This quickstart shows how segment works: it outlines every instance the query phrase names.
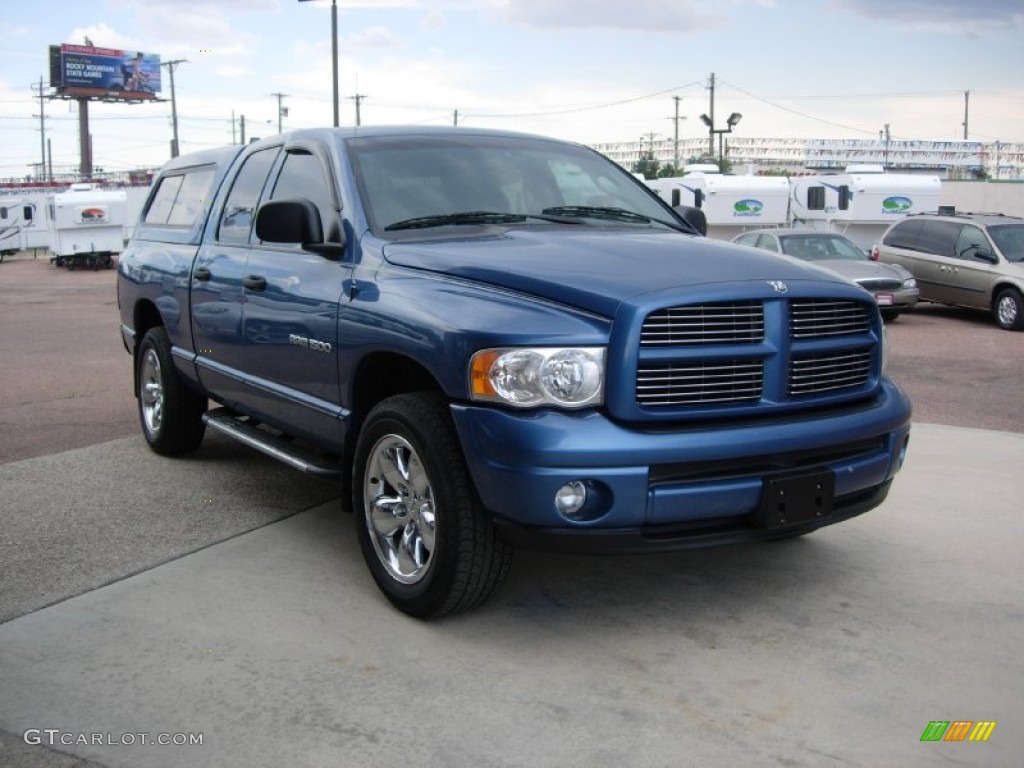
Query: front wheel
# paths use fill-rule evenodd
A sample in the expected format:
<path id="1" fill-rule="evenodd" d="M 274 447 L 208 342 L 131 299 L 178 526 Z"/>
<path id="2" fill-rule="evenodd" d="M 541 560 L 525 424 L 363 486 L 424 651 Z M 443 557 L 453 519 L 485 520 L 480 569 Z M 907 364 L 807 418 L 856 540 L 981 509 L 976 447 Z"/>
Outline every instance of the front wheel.
<path id="1" fill-rule="evenodd" d="M 469 610 L 484 602 L 503 580 L 511 563 L 512 549 L 499 538 L 474 489 L 443 398 L 431 393 L 397 395 L 380 402 L 370 413 L 357 441 L 352 480 L 353 510 L 362 553 L 377 585 L 398 609 L 417 618 L 432 618 Z"/>
<path id="2" fill-rule="evenodd" d="M 896 320 L 900 315 L 900 310 L 886 309 L 888 310 L 881 310 L 881 316 L 885 322 L 892 322 Z"/>
<path id="3" fill-rule="evenodd" d="M 1000 327 L 1005 330 L 1019 331 L 1024 329 L 1024 302 L 1020 292 L 1012 288 L 1006 288 L 999 293 L 994 304 L 995 319 Z"/>
<path id="4" fill-rule="evenodd" d="M 205 398 L 187 388 L 179 377 L 172 358 L 170 341 L 164 328 L 157 326 L 147 332 L 139 345 L 136 356 L 137 374 L 137 397 L 141 426 L 146 440 L 153 450 L 164 455 L 174 455 L 194 451 L 203 439 L 205 428 L 202 418 L 207 402 Z"/>

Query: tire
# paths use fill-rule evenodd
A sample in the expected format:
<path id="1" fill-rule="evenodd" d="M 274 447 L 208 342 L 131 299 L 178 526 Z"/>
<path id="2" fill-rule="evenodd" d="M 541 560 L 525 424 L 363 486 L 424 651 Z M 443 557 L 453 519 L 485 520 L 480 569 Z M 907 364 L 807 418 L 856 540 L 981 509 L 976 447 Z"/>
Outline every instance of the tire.
<path id="1" fill-rule="evenodd" d="M 172 358 L 170 341 L 164 328 L 160 326 L 148 330 L 138 348 L 136 355 L 136 390 L 141 427 L 146 441 L 155 452 L 164 455 L 176 455 L 196 450 L 203 438 L 206 429 L 201 417 L 206 409 L 207 400 L 186 387 L 179 377 Z"/>
<path id="2" fill-rule="evenodd" d="M 369 414 L 357 441 L 353 465 L 352 490 L 354 517 L 362 553 L 376 584 L 395 607 L 416 618 L 434 618 L 469 610 L 483 603 L 503 581 L 511 564 L 512 550 L 497 534 L 473 487 L 444 399 L 435 393 L 402 394 L 382 401 Z"/>
<path id="3" fill-rule="evenodd" d="M 1024 329 L 1024 301 L 1020 292 L 1013 288 L 1004 288 L 997 296 L 993 306 L 994 317 L 999 327 L 1005 330 L 1019 331 Z"/>
<path id="4" fill-rule="evenodd" d="M 900 310 L 881 310 L 881 316 L 885 322 L 892 322 L 896 320 L 901 314 Z"/>

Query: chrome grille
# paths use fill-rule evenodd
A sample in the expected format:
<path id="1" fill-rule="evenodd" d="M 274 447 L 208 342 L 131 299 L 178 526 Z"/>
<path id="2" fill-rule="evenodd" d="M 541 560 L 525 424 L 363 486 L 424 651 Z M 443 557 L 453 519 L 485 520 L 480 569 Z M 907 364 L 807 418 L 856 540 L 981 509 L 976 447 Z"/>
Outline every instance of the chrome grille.
<path id="1" fill-rule="evenodd" d="M 835 336 L 863 333 L 870 331 L 870 322 L 868 312 L 863 304 L 853 301 L 814 299 L 798 299 L 791 302 L 790 325 L 791 338 L 798 339 Z"/>
<path id="2" fill-rule="evenodd" d="M 763 364 L 761 360 L 715 360 L 663 363 L 640 366 L 637 377 L 637 402 L 642 406 L 673 406 L 711 404 L 721 405 L 757 401 L 761 398 L 763 379 Z"/>
<path id="3" fill-rule="evenodd" d="M 899 290 L 902 286 L 902 281 L 894 278 L 869 278 L 857 281 L 859 285 L 870 291 L 891 290 Z"/>
<path id="4" fill-rule="evenodd" d="M 789 376 L 789 395 L 796 396 L 817 394 L 860 386 L 867 382 L 871 369 L 871 348 L 840 351 L 794 357 L 791 362 Z"/>
<path id="5" fill-rule="evenodd" d="M 641 332 L 641 346 L 657 346 L 742 343 L 760 342 L 764 336 L 763 306 L 760 301 L 739 301 L 672 307 L 651 313 L 645 320 Z"/>

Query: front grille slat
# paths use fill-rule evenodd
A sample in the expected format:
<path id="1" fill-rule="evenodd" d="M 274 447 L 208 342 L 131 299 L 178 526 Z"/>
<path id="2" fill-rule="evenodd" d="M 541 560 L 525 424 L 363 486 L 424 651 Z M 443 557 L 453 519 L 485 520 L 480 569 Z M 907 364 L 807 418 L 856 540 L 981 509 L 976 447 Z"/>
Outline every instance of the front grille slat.
<path id="1" fill-rule="evenodd" d="M 790 334 L 793 339 L 817 338 L 864 333 L 870 330 L 870 321 L 868 312 L 863 304 L 853 301 L 848 301 L 817 299 L 798 299 L 791 302 L 790 317 Z"/>
<path id="2" fill-rule="evenodd" d="M 763 384 L 763 363 L 759 360 L 717 360 L 707 361 L 679 362 L 641 366 L 637 376 L 637 401 L 642 406 L 668 406 L 742 403 L 760 400 Z"/>
<path id="3" fill-rule="evenodd" d="M 739 301 L 672 307 L 651 313 L 646 319 L 641 330 L 640 346 L 692 345 L 709 344 L 755 343 L 764 339 L 763 305 L 758 301 Z"/>
<path id="4" fill-rule="evenodd" d="M 859 350 L 847 350 L 797 357 L 791 361 L 789 376 L 789 395 L 794 396 L 803 396 L 811 394 L 819 394 L 863 385 L 870 377 L 872 352 L 869 348 Z"/>

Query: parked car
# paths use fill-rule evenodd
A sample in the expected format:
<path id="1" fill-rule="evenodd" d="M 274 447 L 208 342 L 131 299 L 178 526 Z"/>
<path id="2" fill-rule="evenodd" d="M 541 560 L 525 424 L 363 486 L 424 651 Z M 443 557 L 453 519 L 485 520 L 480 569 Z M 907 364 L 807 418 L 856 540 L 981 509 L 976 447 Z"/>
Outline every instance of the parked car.
<path id="1" fill-rule="evenodd" d="M 797 229 L 780 228 L 748 231 L 733 239 L 734 243 L 756 247 L 815 263 L 831 270 L 856 283 L 873 294 L 884 319 L 888 321 L 896 319 L 902 311 L 913 307 L 918 301 L 918 290 L 914 276 L 905 267 L 882 264 L 870 260 L 867 253 L 849 239 L 839 234 Z"/>
<path id="2" fill-rule="evenodd" d="M 938 213 L 910 216 L 892 225 L 872 250 L 872 258 L 880 262 L 904 267 L 913 273 L 918 283 L 921 299 L 951 305 L 983 309 L 991 312 L 1000 328 L 1024 331 L 1024 218 L 995 214 L 961 213 L 943 210 Z"/>

